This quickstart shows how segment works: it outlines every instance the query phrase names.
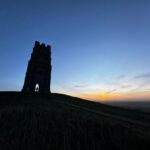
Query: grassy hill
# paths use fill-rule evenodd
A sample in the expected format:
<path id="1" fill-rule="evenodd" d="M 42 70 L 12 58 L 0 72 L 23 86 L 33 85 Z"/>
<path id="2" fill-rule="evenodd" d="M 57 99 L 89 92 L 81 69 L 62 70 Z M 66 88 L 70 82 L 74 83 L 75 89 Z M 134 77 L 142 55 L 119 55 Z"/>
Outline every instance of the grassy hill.
<path id="1" fill-rule="evenodd" d="M 150 129 L 147 127 L 141 126 L 101 115 L 82 109 L 82 107 L 88 108 L 94 110 L 105 113 L 111 114 L 136 120 L 147 123 L 150 123 L 150 114 L 145 112 L 123 109 L 93 102 L 87 101 L 77 98 L 60 94 L 26 94 L 14 92 L 1 92 L 0 95 L 0 150 L 45 150 L 98 150 L 102 149 L 103 150 L 107 149 L 116 150 L 134 150 L 143 149 L 145 150 L 150 148 Z M 80 106 L 79 108 L 73 105 Z"/>

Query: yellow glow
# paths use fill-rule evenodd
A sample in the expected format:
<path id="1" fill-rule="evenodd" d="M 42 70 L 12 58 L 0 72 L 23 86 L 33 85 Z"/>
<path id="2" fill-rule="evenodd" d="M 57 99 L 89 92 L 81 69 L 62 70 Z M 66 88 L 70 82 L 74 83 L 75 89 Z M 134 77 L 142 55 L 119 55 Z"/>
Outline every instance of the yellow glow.
<path id="1" fill-rule="evenodd" d="M 100 99 L 104 100 L 113 99 L 111 98 L 116 97 L 116 94 L 113 94 L 105 92 L 103 93 L 96 93 L 92 95 L 92 94 L 87 96 L 91 99 L 99 99 L 102 100 Z"/>
<path id="2" fill-rule="evenodd" d="M 82 93 L 78 94 L 77 93 L 74 95 L 85 99 L 96 100 L 103 100 L 118 99 L 120 96 L 120 94 L 116 93 L 102 92 L 88 92 L 86 93 L 82 94 L 84 93 L 80 94 Z"/>
<path id="3" fill-rule="evenodd" d="M 150 91 L 134 91 L 120 92 L 122 91 L 118 92 L 112 92 L 112 93 L 108 91 L 107 93 L 107 91 L 103 92 L 99 92 L 95 91 L 97 92 L 91 91 L 93 92 L 89 92 L 85 93 L 87 92 L 81 93 L 75 93 L 72 95 L 86 99 L 95 100 L 101 100 L 99 101 L 104 100 L 131 100 L 129 99 L 133 100 L 142 99 L 140 100 L 145 99 L 150 99 Z"/>

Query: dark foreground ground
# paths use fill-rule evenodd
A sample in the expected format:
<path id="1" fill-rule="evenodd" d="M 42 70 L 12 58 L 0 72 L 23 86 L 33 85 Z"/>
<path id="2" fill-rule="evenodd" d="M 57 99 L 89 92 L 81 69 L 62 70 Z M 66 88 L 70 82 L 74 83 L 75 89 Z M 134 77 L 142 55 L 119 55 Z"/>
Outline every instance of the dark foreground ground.
<path id="1" fill-rule="evenodd" d="M 1 92 L 0 95 L 0 150 L 68 150 L 134 150 L 150 150 L 150 129 L 147 127 L 137 125 L 107 117 L 102 116 L 80 109 L 65 104 L 66 102 L 72 104 L 82 106 L 100 111 L 125 117 L 143 122 L 148 123 L 150 122 L 150 114 L 138 111 L 134 111 L 130 110 L 117 108 L 82 100 L 75 98 L 63 95 L 57 94 L 48 95 L 32 94 L 26 94 L 11 92 Z"/>

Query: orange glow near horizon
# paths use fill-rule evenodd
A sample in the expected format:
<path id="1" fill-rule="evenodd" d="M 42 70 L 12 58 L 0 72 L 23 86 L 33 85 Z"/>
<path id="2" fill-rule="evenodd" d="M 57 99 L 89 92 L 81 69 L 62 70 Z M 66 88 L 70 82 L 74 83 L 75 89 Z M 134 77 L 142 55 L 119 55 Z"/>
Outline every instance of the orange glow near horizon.
<path id="1" fill-rule="evenodd" d="M 103 92 L 105 93 L 99 93 L 91 94 L 87 94 L 87 97 L 86 95 L 82 96 L 86 98 L 86 99 L 95 100 L 104 100 L 105 101 L 113 99 L 120 99 L 120 98 L 119 94 L 115 94 L 109 93 L 105 92 L 107 93 Z"/>
<path id="2" fill-rule="evenodd" d="M 86 99 L 100 101 L 104 101 L 119 100 L 147 100 L 149 99 L 150 101 L 150 91 L 134 91 L 134 92 L 129 91 L 127 92 L 116 92 L 112 93 L 108 92 L 90 92 L 82 94 L 80 92 L 80 94 L 78 93 L 74 94 L 76 93 L 72 94 L 72 95 Z"/>

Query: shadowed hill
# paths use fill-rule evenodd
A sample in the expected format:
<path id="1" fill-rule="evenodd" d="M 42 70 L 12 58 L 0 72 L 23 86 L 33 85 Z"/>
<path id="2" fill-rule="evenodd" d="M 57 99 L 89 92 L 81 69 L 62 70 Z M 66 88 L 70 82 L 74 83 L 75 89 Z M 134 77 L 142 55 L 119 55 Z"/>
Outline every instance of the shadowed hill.
<path id="1" fill-rule="evenodd" d="M 127 122 L 123 122 L 112 118 L 99 115 L 93 112 L 88 111 L 80 108 L 87 108 L 96 110 L 101 112 L 114 114 L 116 115 L 125 116 L 136 120 L 138 117 L 142 120 L 142 114 L 145 118 L 144 117 L 143 121 L 148 122 L 149 120 L 149 114 L 138 111 L 133 111 L 125 109 L 122 109 L 92 102 L 73 97 L 60 94 L 41 94 L 37 93 L 33 94 L 27 94 L 15 92 L 0 92 L 0 150 L 6 149 L 21 150 L 29 149 L 36 150 L 51 149 L 72 150 L 81 149 L 79 150 L 86 149 L 98 150 L 101 149 L 114 149 L 118 150 L 133 149 L 148 149 L 150 145 L 150 138 L 149 129 L 135 124 L 131 124 Z M 79 106 L 81 107 L 74 107 Z"/>

